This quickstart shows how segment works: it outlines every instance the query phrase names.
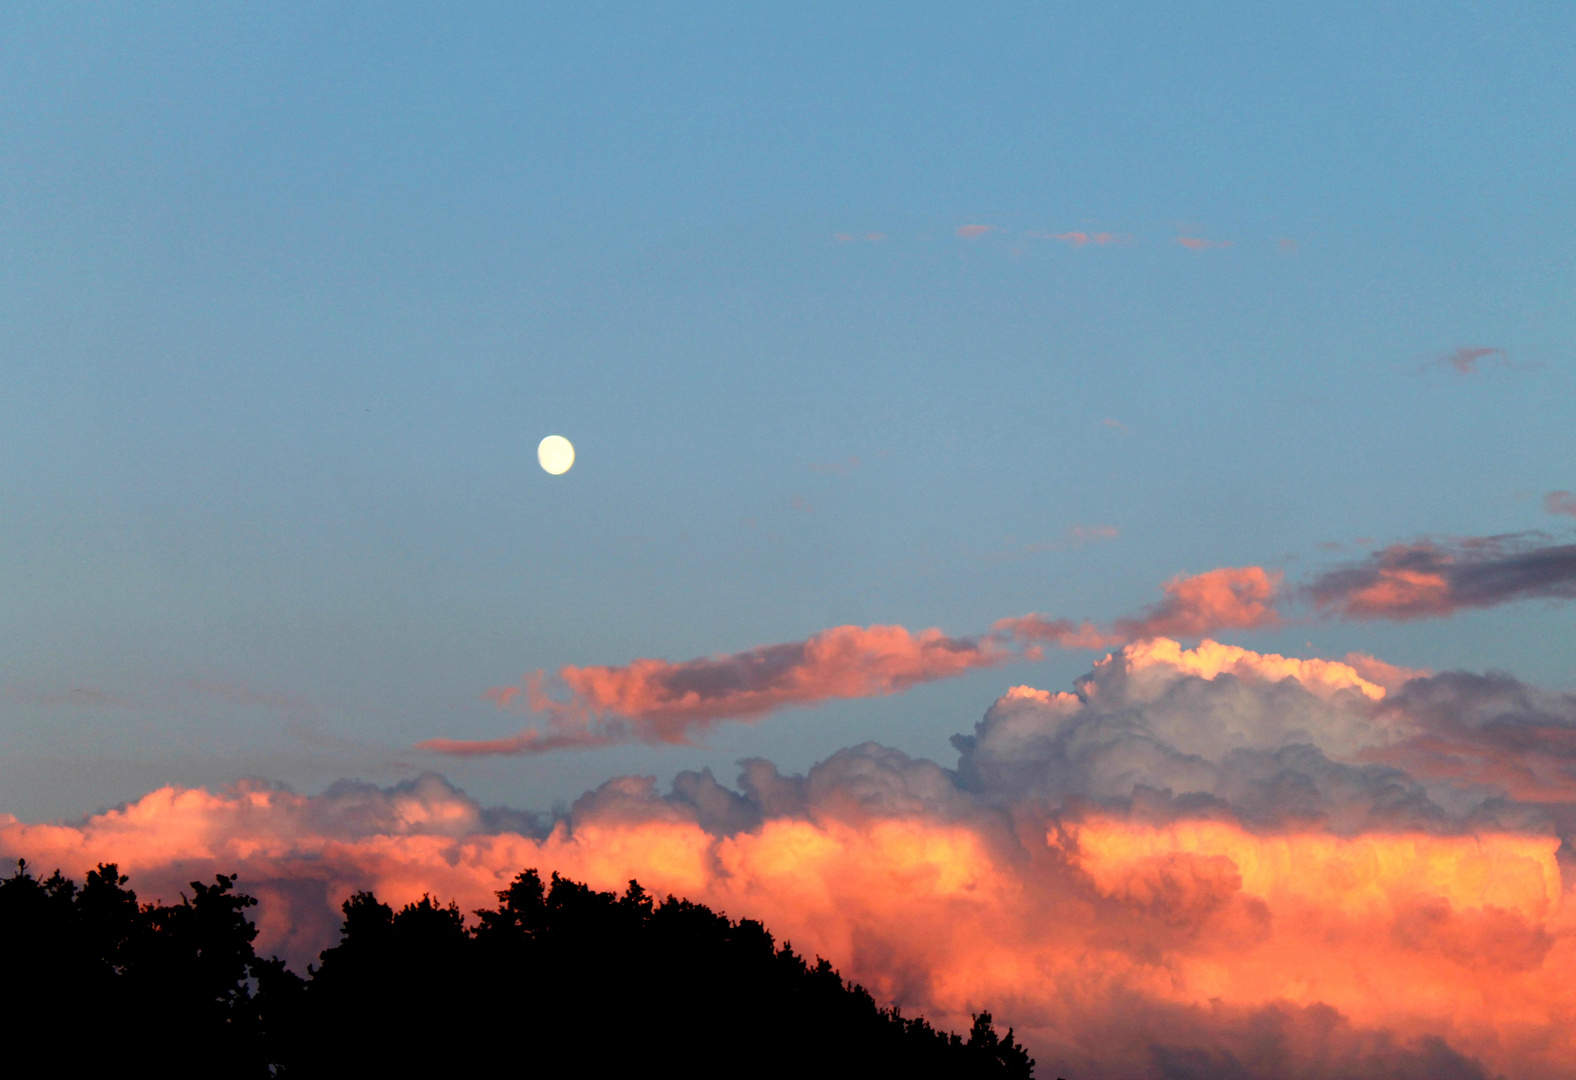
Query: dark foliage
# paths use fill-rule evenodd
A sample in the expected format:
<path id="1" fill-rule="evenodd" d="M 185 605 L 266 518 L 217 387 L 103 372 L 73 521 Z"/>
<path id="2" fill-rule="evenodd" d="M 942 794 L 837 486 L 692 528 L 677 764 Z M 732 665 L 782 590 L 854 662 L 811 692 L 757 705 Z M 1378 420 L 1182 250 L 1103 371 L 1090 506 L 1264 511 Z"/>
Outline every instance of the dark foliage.
<path id="1" fill-rule="evenodd" d="M 115 866 L 101 865 L 80 889 L 58 873 L 39 881 L 23 867 L 0 883 L 0 945 L 11 990 L 26 990 L 6 1017 L 8 1050 L 31 1045 L 69 1016 L 79 1036 L 74 1046 L 49 1045 L 47 1061 L 109 1052 L 109 1071 L 188 1071 L 220 1076 L 342 1077 L 462 1074 L 624 1076 L 676 1072 L 694 1077 L 751 1076 L 1028 1078 L 1034 1064 L 1010 1032 L 999 1037 L 988 1013 L 979 1014 L 967 1039 L 878 1006 L 862 987 L 845 983 L 825 959 L 811 965 L 752 920 L 735 921 L 673 896 L 658 904 L 633 880 L 622 897 L 527 869 L 470 928 L 459 909 L 424 899 L 397 912 L 367 892 L 346 900 L 341 939 L 303 979 L 253 951 L 255 931 L 244 911 L 256 901 L 233 891 L 234 877 L 219 876 L 176 905 L 140 905 Z"/>

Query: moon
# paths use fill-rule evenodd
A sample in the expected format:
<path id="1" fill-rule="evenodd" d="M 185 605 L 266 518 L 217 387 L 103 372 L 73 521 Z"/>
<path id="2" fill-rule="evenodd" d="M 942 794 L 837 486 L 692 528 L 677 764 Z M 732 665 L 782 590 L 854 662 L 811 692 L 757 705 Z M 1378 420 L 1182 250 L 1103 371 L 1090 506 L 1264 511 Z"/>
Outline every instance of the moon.
<path id="1" fill-rule="evenodd" d="M 557 435 L 549 435 L 541 441 L 538 447 L 538 459 L 541 466 L 548 474 L 561 475 L 571 468 L 575 459 L 575 452 L 572 444 L 564 437 Z"/>

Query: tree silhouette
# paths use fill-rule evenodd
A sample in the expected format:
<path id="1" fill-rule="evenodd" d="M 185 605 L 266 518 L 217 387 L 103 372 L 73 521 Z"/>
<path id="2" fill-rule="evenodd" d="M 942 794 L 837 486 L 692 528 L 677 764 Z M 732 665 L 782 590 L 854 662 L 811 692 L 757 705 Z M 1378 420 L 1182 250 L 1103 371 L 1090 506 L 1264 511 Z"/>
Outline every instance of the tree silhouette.
<path id="1" fill-rule="evenodd" d="M 114 865 L 99 865 L 81 889 L 58 873 L 39 881 L 22 865 L 0 885 L 0 941 L 13 987 L 24 981 L 31 992 L 16 1029 L 42 1031 L 68 1015 L 83 1017 L 117 1068 L 230 1076 L 322 1077 L 467 1075 L 623 1077 L 673 1071 L 691 1076 L 1028 1078 L 1034 1063 L 1009 1031 L 1001 1037 L 987 1011 L 977 1015 L 967 1039 L 877 1005 L 865 988 L 844 981 L 827 960 L 807 961 L 753 920 L 736 920 L 672 895 L 659 902 L 632 880 L 621 896 L 553 875 L 546 884 L 534 869 L 523 871 L 469 927 L 461 910 L 425 897 L 396 911 L 366 891 L 345 900 L 340 938 L 302 978 L 253 950 L 252 898 L 234 891 L 235 877 L 220 875 L 174 905 L 140 904 Z"/>

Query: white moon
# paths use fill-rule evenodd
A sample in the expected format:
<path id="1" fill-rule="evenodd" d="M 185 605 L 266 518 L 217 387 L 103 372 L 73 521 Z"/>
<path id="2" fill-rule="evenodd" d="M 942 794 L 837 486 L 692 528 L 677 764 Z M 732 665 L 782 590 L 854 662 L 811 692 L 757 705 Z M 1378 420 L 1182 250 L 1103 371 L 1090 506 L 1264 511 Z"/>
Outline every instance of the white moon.
<path id="1" fill-rule="evenodd" d="M 575 453 L 573 446 L 566 438 L 556 435 L 550 435 L 541 441 L 538 448 L 538 459 L 541 466 L 549 474 L 560 475 L 568 471 L 574 463 Z"/>

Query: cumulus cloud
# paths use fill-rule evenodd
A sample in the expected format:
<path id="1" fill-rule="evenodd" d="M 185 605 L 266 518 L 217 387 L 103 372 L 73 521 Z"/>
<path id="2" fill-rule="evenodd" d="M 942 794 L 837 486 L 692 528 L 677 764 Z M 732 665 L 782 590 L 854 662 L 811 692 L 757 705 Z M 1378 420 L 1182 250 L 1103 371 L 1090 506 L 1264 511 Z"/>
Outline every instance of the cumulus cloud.
<path id="1" fill-rule="evenodd" d="M 1422 540 L 1389 546 L 1361 561 L 1327 570 L 1303 587 L 1303 593 L 1321 614 L 1356 620 L 1382 619 L 1401 620 L 1448 616 L 1463 608 L 1482 608 L 1525 599 L 1569 599 L 1576 596 L 1576 545 L 1548 545 L 1541 534 L 1530 533 L 1452 540 Z"/>
<path id="2" fill-rule="evenodd" d="M 1165 635 L 1194 637 L 1217 632 L 1222 629 L 1254 629 L 1276 625 L 1281 621 L 1274 604 L 1283 576 L 1257 566 L 1221 568 L 1192 576 L 1179 575 L 1164 585 L 1164 600 L 1135 617 L 1118 620 L 1115 628 L 1129 640 Z"/>
<path id="3" fill-rule="evenodd" d="M 663 793 L 653 777 L 614 777 L 554 819 L 485 808 L 433 774 L 387 789 L 345 782 L 315 797 L 252 782 L 221 792 L 168 788 L 72 824 L 29 824 L 0 817 L 0 853 L 79 875 L 98 860 L 119 860 L 143 895 L 171 897 L 188 879 L 239 870 L 243 887 L 261 897 L 261 946 L 303 962 L 331 940 L 337 902 L 361 888 L 400 904 L 428 893 L 479 908 L 523 866 L 564 873 L 606 889 L 636 878 L 657 894 L 673 892 L 755 919 L 871 988 L 878 998 L 955 1027 L 983 1006 L 1017 1029 L 1048 1074 L 1099 1077 L 1483 1077 L 1494 1075 L 1576 1077 L 1576 915 L 1567 856 L 1575 830 L 1576 696 L 1537 690 L 1504 675 L 1400 674 L 1344 661 L 1267 654 L 1220 644 L 1152 640 L 1113 651 L 1066 691 L 1012 687 L 958 745 L 951 768 L 870 743 L 842 750 L 797 776 L 751 759 L 730 788 L 707 771 L 683 773 Z"/>

